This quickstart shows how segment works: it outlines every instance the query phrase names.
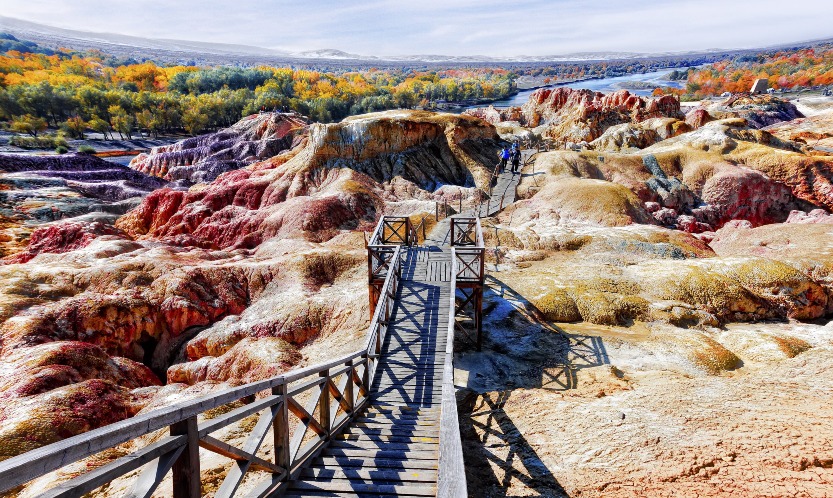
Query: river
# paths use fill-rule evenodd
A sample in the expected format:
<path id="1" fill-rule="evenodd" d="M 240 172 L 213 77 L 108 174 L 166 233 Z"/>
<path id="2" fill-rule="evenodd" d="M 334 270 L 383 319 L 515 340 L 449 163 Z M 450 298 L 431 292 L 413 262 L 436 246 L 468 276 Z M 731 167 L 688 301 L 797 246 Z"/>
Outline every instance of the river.
<path id="1" fill-rule="evenodd" d="M 627 83 L 642 82 L 657 86 L 680 88 L 684 82 L 667 80 L 667 75 L 675 68 L 669 68 L 647 73 L 633 74 L 616 77 L 587 80 L 573 83 L 557 84 L 552 86 L 564 86 L 575 89 L 588 89 L 604 93 L 610 93 L 624 88 L 633 94 L 644 96 L 650 95 L 654 89 L 627 89 Z M 530 95 L 536 90 L 523 90 L 514 96 L 491 103 L 494 107 L 503 107 L 520 106 L 527 102 Z M 466 107 L 465 109 L 483 107 L 490 104 L 483 104 Z"/>

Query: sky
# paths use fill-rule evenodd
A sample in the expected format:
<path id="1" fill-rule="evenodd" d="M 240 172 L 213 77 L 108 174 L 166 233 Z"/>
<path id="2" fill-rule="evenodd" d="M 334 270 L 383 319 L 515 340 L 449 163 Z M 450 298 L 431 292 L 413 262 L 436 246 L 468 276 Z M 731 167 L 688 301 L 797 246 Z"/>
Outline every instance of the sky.
<path id="1" fill-rule="evenodd" d="M 784 43 L 833 37 L 833 0 L 634 0 L 626 1 L 552 0 L 399 0 L 339 1 L 231 0 L 0 0 L 0 14 L 63 28 L 147 37 L 243 44 L 290 51 L 333 49 L 366 55 L 440 54 L 444 55 L 531 56 L 556 55 L 580 52 L 627 52 L 660 53 L 722 48 L 755 48 Z"/>

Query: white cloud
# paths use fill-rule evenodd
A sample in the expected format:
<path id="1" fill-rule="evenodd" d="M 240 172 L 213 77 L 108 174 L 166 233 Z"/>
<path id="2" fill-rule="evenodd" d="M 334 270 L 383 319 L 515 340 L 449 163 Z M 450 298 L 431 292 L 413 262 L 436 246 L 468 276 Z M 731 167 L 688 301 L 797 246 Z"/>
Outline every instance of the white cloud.
<path id="1" fill-rule="evenodd" d="M 723 48 L 754 47 L 833 36 L 829 21 L 833 16 L 833 2 L 794 0 L 785 5 L 784 0 L 643 0 L 623 1 L 535 0 L 421 0 L 417 2 L 390 0 L 350 3 L 331 0 L 303 2 L 280 0 L 236 0 L 232 2 L 216 0 L 109 0 L 105 5 L 99 0 L 2 0 L 4 15 L 71 29 L 120 33 L 138 36 L 246 44 L 295 50 L 329 48 L 374 55 L 429 53 L 455 55 L 480 54 L 497 56 L 562 54 L 579 51 L 618 51 L 657 52 Z"/>

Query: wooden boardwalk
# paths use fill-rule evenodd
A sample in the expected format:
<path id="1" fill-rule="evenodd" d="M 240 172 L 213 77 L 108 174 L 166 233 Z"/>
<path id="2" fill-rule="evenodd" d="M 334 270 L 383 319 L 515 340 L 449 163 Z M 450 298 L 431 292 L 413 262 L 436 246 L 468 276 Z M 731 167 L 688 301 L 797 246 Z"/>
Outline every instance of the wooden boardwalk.
<path id="1" fill-rule="evenodd" d="M 488 202 L 480 205 L 477 209 L 477 216 L 484 217 L 492 216 L 515 201 L 516 194 L 516 190 L 521 178 L 521 173 L 512 173 L 508 167 L 507 170 L 497 176 L 496 183 L 492 188 L 492 194 Z"/>
<path id="2" fill-rule="evenodd" d="M 344 433 L 334 436 L 333 440 L 290 487 L 284 496 L 437 496 L 440 420 L 444 354 L 446 346 L 450 300 L 451 263 L 449 250 L 434 246 L 409 248 L 403 268 L 402 279 L 373 387 L 370 407 Z"/>

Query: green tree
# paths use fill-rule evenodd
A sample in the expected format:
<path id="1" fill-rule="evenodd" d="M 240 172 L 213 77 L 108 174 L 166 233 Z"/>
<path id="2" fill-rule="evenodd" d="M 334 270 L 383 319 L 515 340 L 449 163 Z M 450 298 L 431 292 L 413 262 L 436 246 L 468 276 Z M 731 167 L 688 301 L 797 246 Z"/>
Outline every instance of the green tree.
<path id="1" fill-rule="evenodd" d="M 209 119 L 198 106 L 187 106 L 182 116 L 182 120 L 183 126 L 188 133 L 193 136 L 202 132 L 207 126 Z"/>
<path id="2" fill-rule="evenodd" d="M 67 119 L 63 124 L 62 122 L 61 128 L 72 137 L 78 139 L 84 139 L 85 135 L 84 133 L 87 128 L 87 122 L 83 120 L 80 116 L 74 116 Z"/>
<path id="3" fill-rule="evenodd" d="M 108 133 L 110 133 L 110 138 L 112 138 L 112 128 L 109 122 L 95 115 L 88 123 L 89 128 L 93 130 L 102 134 L 104 139 L 108 139 Z"/>
<path id="4" fill-rule="evenodd" d="M 119 133 L 121 139 L 127 138 L 128 140 L 132 140 L 132 134 L 134 123 L 134 118 L 124 109 L 120 106 L 116 105 L 112 105 L 108 108 L 108 112 L 110 115 L 110 122 L 113 129 Z"/>
<path id="5" fill-rule="evenodd" d="M 45 131 L 47 128 L 47 121 L 42 118 L 27 114 L 13 119 L 10 125 L 10 130 L 17 133 L 23 133 L 28 134 L 34 137 L 37 137 L 38 133 Z"/>

